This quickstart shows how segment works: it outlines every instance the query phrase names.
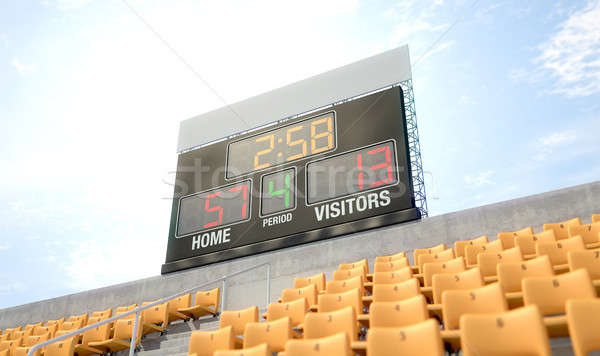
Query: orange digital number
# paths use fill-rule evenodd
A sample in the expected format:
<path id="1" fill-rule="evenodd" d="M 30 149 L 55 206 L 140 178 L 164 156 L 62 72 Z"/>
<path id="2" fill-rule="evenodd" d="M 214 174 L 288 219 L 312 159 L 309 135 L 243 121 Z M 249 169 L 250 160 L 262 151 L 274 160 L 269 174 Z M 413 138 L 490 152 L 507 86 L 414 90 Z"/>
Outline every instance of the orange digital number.
<path id="1" fill-rule="evenodd" d="M 315 121 L 311 123 L 311 153 L 315 154 L 329 150 L 333 147 L 333 120 L 332 116 L 328 116 L 321 119 Z M 327 145 L 317 148 L 317 144 L 316 140 L 323 137 L 327 137 Z M 327 123 L 327 131 L 322 132 L 317 134 L 317 125 L 321 124 L 323 123 Z"/>
<path id="2" fill-rule="evenodd" d="M 254 157 L 254 169 L 257 170 L 269 167 L 271 166 L 271 164 L 267 162 L 268 163 L 259 164 L 260 158 L 260 156 L 270 153 L 273 150 L 274 146 L 274 135 L 270 135 L 258 138 L 255 142 L 258 142 L 269 141 L 269 148 L 259 151 Z"/>
<path id="3" fill-rule="evenodd" d="M 302 153 L 300 153 L 290 156 L 285 161 L 289 161 L 302 158 L 302 157 L 306 156 L 307 150 L 307 145 L 306 140 L 302 139 L 292 141 L 291 137 L 292 133 L 301 130 L 303 127 L 303 125 L 300 125 L 289 129 L 286 134 L 287 138 L 286 142 L 290 147 L 298 145 L 302 145 Z"/>

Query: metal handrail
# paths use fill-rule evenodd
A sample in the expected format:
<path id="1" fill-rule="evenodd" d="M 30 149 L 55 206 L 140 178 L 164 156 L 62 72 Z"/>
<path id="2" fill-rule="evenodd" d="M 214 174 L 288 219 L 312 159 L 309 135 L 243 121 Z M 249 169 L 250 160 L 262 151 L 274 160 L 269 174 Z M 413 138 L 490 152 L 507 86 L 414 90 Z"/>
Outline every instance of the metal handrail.
<path id="1" fill-rule="evenodd" d="M 32 346 L 27 355 L 33 356 L 36 350 L 46 346 L 78 335 L 102 325 L 112 322 L 130 315 L 135 314 L 134 322 L 130 347 L 129 356 L 133 356 L 135 352 L 137 340 L 137 331 L 140 312 L 192 292 L 199 289 L 221 281 L 223 288 L 221 295 L 221 310 L 223 310 L 225 305 L 225 298 L 226 280 L 246 272 L 265 266 L 267 266 L 266 306 L 270 301 L 270 280 L 271 264 L 267 262 L 261 264 L 252 266 L 242 270 L 223 276 L 219 278 L 188 289 L 171 296 L 163 298 L 159 300 L 143 306 L 139 306 L 127 312 L 112 317 L 91 325 L 89 325 L 66 334 Z"/>

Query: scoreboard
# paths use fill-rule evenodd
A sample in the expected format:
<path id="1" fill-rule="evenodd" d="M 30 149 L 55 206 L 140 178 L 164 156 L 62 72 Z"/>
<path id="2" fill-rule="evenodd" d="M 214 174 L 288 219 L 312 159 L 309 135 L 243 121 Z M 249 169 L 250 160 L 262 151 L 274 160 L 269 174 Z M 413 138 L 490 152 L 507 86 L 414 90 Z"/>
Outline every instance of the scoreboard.
<path id="1" fill-rule="evenodd" d="M 402 90 L 396 86 L 271 126 L 265 127 L 225 140 L 179 154 L 166 261 L 161 270 L 165 273 L 300 244 L 420 218 L 413 196 L 407 133 Z"/>

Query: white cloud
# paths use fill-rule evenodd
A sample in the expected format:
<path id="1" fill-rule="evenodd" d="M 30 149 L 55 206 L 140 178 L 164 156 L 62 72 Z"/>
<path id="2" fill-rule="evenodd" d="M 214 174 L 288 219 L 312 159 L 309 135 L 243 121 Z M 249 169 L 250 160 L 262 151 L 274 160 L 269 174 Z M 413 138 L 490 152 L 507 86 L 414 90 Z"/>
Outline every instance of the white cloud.
<path id="1" fill-rule="evenodd" d="M 480 172 L 475 175 L 468 175 L 464 177 L 465 183 L 476 187 L 480 187 L 486 185 L 491 185 L 495 184 L 491 177 L 495 172 L 492 170 L 487 170 L 489 171 L 484 171 Z"/>
<path id="2" fill-rule="evenodd" d="M 0 251 L 6 250 L 10 248 L 10 246 L 9 245 L 5 243 L 1 243 L 0 246 Z"/>
<path id="3" fill-rule="evenodd" d="M 571 130 L 560 132 L 556 132 L 543 137 L 538 138 L 535 144 L 537 152 L 534 156 L 534 159 L 541 161 L 545 160 L 553 153 L 555 149 L 561 146 L 572 143 L 577 139 L 577 135 L 575 131 Z"/>
<path id="4" fill-rule="evenodd" d="M 32 72 L 35 70 L 35 66 L 31 64 L 27 64 L 23 63 L 18 59 L 14 57 L 11 63 L 14 68 L 20 73 L 23 74 Z"/>
<path id="5" fill-rule="evenodd" d="M 478 103 L 471 97 L 466 95 L 465 95 L 461 95 L 459 99 L 459 103 L 462 105 L 473 105 Z"/>

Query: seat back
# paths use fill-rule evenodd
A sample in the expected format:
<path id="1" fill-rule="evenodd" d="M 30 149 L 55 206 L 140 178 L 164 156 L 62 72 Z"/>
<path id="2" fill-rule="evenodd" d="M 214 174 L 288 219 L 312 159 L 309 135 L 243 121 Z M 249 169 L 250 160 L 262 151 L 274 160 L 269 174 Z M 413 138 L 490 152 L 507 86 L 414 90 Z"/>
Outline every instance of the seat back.
<path id="1" fill-rule="evenodd" d="M 380 262 L 389 262 L 407 257 L 405 252 L 399 252 L 397 253 L 392 255 L 384 256 L 377 256 L 375 259 L 375 263 Z"/>
<path id="2" fill-rule="evenodd" d="M 498 240 L 500 240 L 504 249 L 508 249 L 516 247 L 515 246 L 514 238 L 517 236 L 524 235 L 533 235 L 534 233 L 532 228 L 530 227 L 526 227 L 526 228 L 519 230 L 511 232 L 500 232 L 497 234 Z"/>
<path id="3" fill-rule="evenodd" d="M 420 285 L 418 280 L 414 278 L 409 279 L 409 280 L 395 284 L 375 284 L 373 287 L 373 302 L 394 302 L 404 300 L 421 294 Z"/>
<path id="4" fill-rule="evenodd" d="M 423 254 L 418 257 L 417 265 L 420 273 L 423 273 L 423 264 L 431 262 L 443 262 L 451 260 L 455 258 L 454 254 L 454 250 L 448 249 L 441 252 L 432 254 Z"/>
<path id="5" fill-rule="evenodd" d="M 81 315 L 70 316 L 67 321 L 72 322 L 80 320 L 82 321 L 82 325 L 87 325 L 87 322 L 89 317 L 90 316 L 86 313 Z"/>
<path id="6" fill-rule="evenodd" d="M 444 356 L 444 348 L 438 323 L 435 319 L 430 319 L 420 323 L 400 328 L 370 328 L 367 334 L 367 356 L 415 355 L 426 356 Z"/>
<path id="7" fill-rule="evenodd" d="M 536 254 L 536 244 L 539 242 L 555 242 L 556 240 L 553 229 L 540 233 L 532 235 L 519 235 L 514 238 L 515 245 L 520 248 L 521 252 L 524 256 L 528 255 L 532 255 Z"/>
<path id="8" fill-rule="evenodd" d="M 14 355 L 16 348 L 21 346 L 24 338 L 20 337 L 13 340 L 9 340 L 0 342 L 0 350 L 8 350 L 9 355 Z M 15 331 L 15 333 L 17 332 L 21 332 L 19 331 Z"/>
<path id="9" fill-rule="evenodd" d="M 596 298 L 596 292 L 588 273 L 586 270 L 580 269 L 573 272 L 549 277 L 531 277 L 523 279 L 523 298 L 525 306 L 534 304 L 538 306 L 540 312 L 544 315 L 558 314 L 565 312 L 565 304 L 568 299 L 589 298 Z"/>
<path id="10" fill-rule="evenodd" d="M 28 336 L 23 339 L 22 346 L 25 347 L 31 347 L 42 342 L 49 340 L 50 336 L 50 334 L 48 333 L 44 333 L 46 334 Z"/>
<path id="11" fill-rule="evenodd" d="M 235 337 L 231 325 L 217 330 L 205 331 L 195 331 L 191 334 L 188 349 L 188 355 L 205 356 L 213 356 L 213 353 L 218 350 L 231 350 L 235 349 Z"/>
<path id="12" fill-rule="evenodd" d="M 523 260 L 521 252 L 519 247 L 515 247 L 496 253 L 481 253 L 477 255 L 477 263 L 481 271 L 483 277 L 496 276 L 497 274 L 497 266 L 499 263 L 510 262 L 520 262 Z"/>
<path id="13" fill-rule="evenodd" d="M 423 264 L 423 278 L 425 287 L 430 287 L 432 284 L 432 278 L 434 274 L 447 273 L 453 273 L 465 271 L 466 270 L 464 257 L 459 257 L 457 258 L 443 262 L 431 262 Z"/>
<path id="14" fill-rule="evenodd" d="M 593 214 L 592 217 L 592 223 L 596 223 L 600 222 L 600 214 Z"/>
<path id="15" fill-rule="evenodd" d="M 298 277 L 294 279 L 294 288 L 302 288 L 307 286 L 310 284 L 315 284 L 318 293 L 319 292 L 326 289 L 326 278 L 325 273 L 320 273 L 314 276 L 304 277 Z"/>
<path id="16" fill-rule="evenodd" d="M 600 339 L 598 336 L 598 330 L 600 330 L 600 299 L 574 299 L 566 301 L 566 313 L 568 326 L 572 347 L 576 356 L 584 356 L 589 354 L 590 352 L 600 350 Z"/>
<path id="17" fill-rule="evenodd" d="M 258 322 L 246 324 L 244 333 L 243 346 L 245 348 L 250 348 L 265 343 L 267 344 L 272 352 L 279 352 L 284 350 L 286 342 L 292 338 L 292 329 L 289 317 L 285 317 L 277 320 L 266 322 Z"/>
<path id="18" fill-rule="evenodd" d="M 464 356 L 497 355 L 536 356 L 552 356 L 546 329 L 539 311 L 536 306 L 529 306 L 498 314 L 465 314 L 460 318 L 461 348 Z"/>
<path id="19" fill-rule="evenodd" d="M 149 324 L 162 325 L 166 325 L 168 322 L 168 308 L 167 303 L 162 303 L 150 308 L 146 309 L 142 311 L 142 315 L 145 323 Z M 146 302 L 142 303 L 143 307 L 154 302 Z"/>
<path id="20" fill-rule="evenodd" d="M 446 246 L 443 242 L 442 244 L 437 245 L 430 248 L 420 249 L 415 249 L 413 252 L 413 264 L 417 265 L 418 263 L 418 258 L 420 255 L 427 254 L 433 254 L 441 252 L 445 250 L 446 250 Z"/>
<path id="21" fill-rule="evenodd" d="M 342 332 L 326 337 L 314 339 L 302 340 L 289 340 L 286 345 L 285 350 L 285 356 L 292 356 L 352 356 L 353 354 L 348 336 Z"/>
<path id="22" fill-rule="evenodd" d="M 135 319 L 119 319 L 114 322 L 114 339 L 127 340 L 132 339 L 134 323 Z M 136 347 L 140 343 L 142 336 L 143 325 L 144 321 L 143 316 L 139 316 L 138 323 L 136 339 Z"/>
<path id="23" fill-rule="evenodd" d="M 215 288 L 208 291 L 200 291 L 196 292 L 194 306 L 201 306 L 206 307 L 212 309 L 215 313 L 219 312 L 220 304 L 221 300 L 220 293 L 220 288 Z"/>
<path id="24" fill-rule="evenodd" d="M 479 268 L 475 268 L 462 272 L 450 274 L 438 274 L 433 276 L 433 281 L 432 285 L 434 304 L 440 304 L 442 300 L 442 292 L 449 290 L 461 290 L 478 288 L 483 286 L 484 284 Z"/>
<path id="25" fill-rule="evenodd" d="M 362 314 L 362 295 L 358 288 L 345 292 L 333 294 L 323 294 L 319 295 L 318 300 L 318 312 L 328 312 L 342 309 L 349 306 L 353 307 L 357 314 Z"/>
<path id="26" fill-rule="evenodd" d="M 359 276 L 364 280 L 365 278 L 366 273 L 364 267 L 360 266 L 357 267 L 353 269 L 339 269 L 334 271 L 333 274 L 333 280 L 344 280 Z"/>
<path id="27" fill-rule="evenodd" d="M 410 266 L 408 259 L 408 258 L 404 257 L 404 258 L 386 262 L 375 262 L 374 267 L 374 272 L 384 272 L 397 271 L 406 267 Z"/>
<path id="28" fill-rule="evenodd" d="M 378 272 L 374 273 L 372 278 L 373 284 L 394 284 L 402 282 L 413 278 L 412 267 L 407 267 L 397 271 L 385 272 Z"/>
<path id="29" fill-rule="evenodd" d="M 111 327 L 110 329 L 110 323 L 97 326 L 93 329 L 83 332 L 82 343 L 84 345 L 88 345 L 89 342 L 98 342 L 108 340 L 110 336 Z M 88 325 L 92 325 L 99 322 L 103 320 L 102 317 L 90 317 L 88 320 Z"/>
<path id="30" fill-rule="evenodd" d="M 84 326 L 83 321 L 83 319 L 77 319 L 79 320 L 71 321 L 67 321 L 63 323 L 60 330 L 67 331 L 71 331 L 79 329 L 83 327 Z"/>
<path id="31" fill-rule="evenodd" d="M 470 245 L 465 247 L 465 259 L 468 266 L 472 266 L 477 265 L 477 255 L 480 253 L 499 253 L 503 251 L 502 244 L 500 240 L 495 240 L 483 245 Z"/>
<path id="32" fill-rule="evenodd" d="M 356 314 L 353 307 L 347 307 L 336 311 L 330 312 L 307 313 L 304 322 L 304 332 L 303 334 L 305 339 L 314 339 L 333 335 L 342 332 L 346 333 L 351 341 L 356 341 L 358 336 L 358 326 Z"/>
<path id="33" fill-rule="evenodd" d="M 34 328 L 32 335 L 42 335 L 48 333 L 49 333 L 50 337 L 54 337 L 55 334 L 57 330 L 57 325 L 51 325 L 47 326 L 38 326 Z"/>
<path id="34" fill-rule="evenodd" d="M 46 322 L 46 326 L 55 325 L 57 325 L 57 330 L 60 330 L 61 327 L 64 322 L 66 321 L 64 317 L 59 319 L 54 320 L 50 320 Z"/>
<path id="35" fill-rule="evenodd" d="M 289 302 L 285 303 L 270 303 L 267 309 L 266 318 L 267 321 L 274 321 L 286 317 L 288 317 L 292 326 L 294 327 L 302 323 L 303 323 L 305 315 L 309 307 L 309 306 L 305 298 L 301 298 L 294 301 Z"/>
<path id="36" fill-rule="evenodd" d="M 100 311 L 96 311 L 91 314 L 90 317 L 97 318 L 101 318 L 99 319 L 104 320 L 110 318 L 112 315 L 112 308 L 108 308 L 108 309 Z"/>
<path id="37" fill-rule="evenodd" d="M 427 307 L 427 301 L 423 295 L 419 295 L 401 301 L 393 302 L 373 302 L 370 306 L 369 311 L 371 328 L 384 327 L 402 327 L 419 323 L 429 319 L 429 313 Z"/>
<path id="38" fill-rule="evenodd" d="M 518 292 L 522 290 L 522 279 L 529 277 L 536 277 L 553 276 L 554 272 L 548 256 L 542 256 L 531 260 L 519 262 L 506 262 L 497 265 L 498 279 L 505 293 Z"/>
<path id="39" fill-rule="evenodd" d="M 586 269 L 588 272 L 592 280 L 600 280 L 600 250 L 597 249 L 595 250 L 572 251 L 568 252 L 568 259 L 569 267 L 570 271 L 574 271 L 578 269 Z"/>
<path id="40" fill-rule="evenodd" d="M 357 262 L 340 264 L 337 268 L 341 270 L 354 269 L 358 267 L 363 267 L 364 271 L 364 275 L 369 273 L 369 268 L 368 261 L 367 259 L 363 259 Z"/>
<path id="41" fill-rule="evenodd" d="M 464 257 L 465 255 L 465 247 L 471 245 L 471 246 L 476 245 L 484 245 L 488 243 L 488 237 L 486 236 L 481 236 L 470 240 L 456 241 L 455 240 L 454 246 L 455 256 L 458 257 Z"/>
<path id="42" fill-rule="evenodd" d="M 214 353 L 214 356 L 271 356 L 272 354 L 268 344 L 261 344 L 260 345 L 253 347 L 240 350 L 219 350 Z"/>
<path id="43" fill-rule="evenodd" d="M 575 237 L 563 239 L 555 242 L 538 242 L 536 245 L 536 251 L 538 256 L 546 255 L 550 258 L 550 263 L 554 266 L 568 264 L 568 251 L 582 251 L 586 249 L 581 236 L 575 236 Z"/>
<path id="44" fill-rule="evenodd" d="M 569 220 L 561 222 L 555 223 L 543 224 L 543 230 L 545 231 L 549 230 L 553 230 L 556 238 L 556 240 L 560 240 L 565 239 L 569 237 L 569 227 L 573 226 L 577 226 L 581 225 L 581 220 L 578 218 L 574 218 Z"/>
<path id="45" fill-rule="evenodd" d="M 233 310 L 225 311 L 221 312 L 219 327 L 223 328 L 231 325 L 234 335 L 243 335 L 245 328 L 245 324 L 253 322 L 258 322 L 258 306 L 253 306 L 246 309 L 234 311 Z"/>
<path id="46" fill-rule="evenodd" d="M 354 289 L 358 289 L 362 297 L 364 289 L 363 280 L 361 276 L 357 276 L 346 280 L 334 280 L 327 282 L 327 286 L 326 291 L 327 294 L 333 294 L 342 293 Z"/>
<path id="47" fill-rule="evenodd" d="M 459 290 L 445 291 L 442 295 L 442 308 L 444 325 L 447 330 L 457 329 L 459 326 L 460 317 L 465 314 L 477 314 L 498 313 L 508 311 L 508 305 L 501 287 L 497 282 L 483 287 L 469 290 Z"/>
<path id="48" fill-rule="evenodd" d="M 75 342 L 75 338 L 71 337 L 61 341 L 55 342 L 45 347 L 44 356 L 73 356 L 74 354 Z"/>
<path id="49" fill-rule="evenodd" d="M 585 244 L 590 244 L 599 242 L 600 234 L 600 223 L 592 223 L 594 224 L 579 225 L 569 226 L 568 231 L 570 237 L 581 236 Z"/>
<path id="50" fill-rule="evenodd" d="M 169 314 L 178 312 L 178 309 L 186 308 L 190 307 L 191 303 L 191 293 L 188 293 L 184 295 L 170 300 L 169 300 L 167 305 L 168 311 Z M 172 321 L 179 318 L 171 315 L 170 316 L 169 318 L 171 322 Z"/>
<path id="51" fill-rule="evenodd" d="M 292 288 L 284 289 L 282 292 L 281 298 L 283 302 L 288 302 L 303 298 L 307 298 L 306 299 L 309 305 L 313 305 L 317 303 L 317 292 L 316 287 L 313 283 L 305 287 L 299 288 Z"/>

